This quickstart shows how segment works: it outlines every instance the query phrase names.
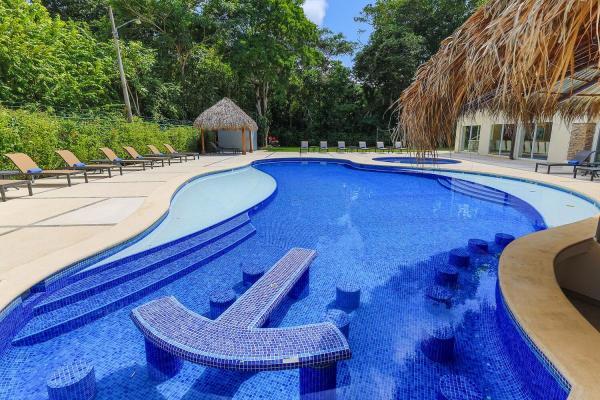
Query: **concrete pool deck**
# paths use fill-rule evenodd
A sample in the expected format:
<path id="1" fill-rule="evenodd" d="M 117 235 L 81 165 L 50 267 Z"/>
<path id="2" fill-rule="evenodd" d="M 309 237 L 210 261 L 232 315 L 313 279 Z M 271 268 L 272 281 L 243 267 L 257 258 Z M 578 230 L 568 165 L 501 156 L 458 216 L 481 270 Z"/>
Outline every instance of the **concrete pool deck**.
<path id="1" fill-rule="evenodd" d="M 67 187 L 64 179 L 40 179 L 34 186 L 34 197 L 29 197 L 24 189 L 7 191 L 8 201 L 0 204 L 0 311 L 35 284 L 77 261 L 84 259 L 137 235 L 161 218 L 168 209 L 173 193 L 187 181 L 196 176 L 245 166 L 256 160 L 297 157 L 299 153 L 277 153 L 259 151 L 243 156 L 207 156 L 190 162 L 142 171 L 126 171 L 123 176 L 107 178 L 92 175 L 88 185 L 76 177 L 73 187 Z M 519 274 L 499 274 L 506 302 L 536 345 L 542 350 L 573 385 L 570 399 L 599 398 L 590 388 L 600 377 L 600 335 L 576 310 L 563 294 L 553 273 L 554 260 L 559 251 L 595 234 L 595 221 L 589 219 L 569 226 L 574 228 L 560 230 L 560 240 L 547 249 L 545 257 L 541 256 L 548 237 L 556 234 L 554 229 L 528 236 L 510 246 L 509 256 L 503 256 L 500 263 L 504 266 L 509 258 L 513 267 L 518 266 Z M 600 182 L 590 182 L 587 178 L 573 179 L 567 174 L 548 175 L 534 172 L 534 162 L 523 161 L 513 162 L 503 159 L 441 153 L 440 156 L 461 159 L 462 163 L 439 166 L 425 166 L 429 170 L 443 169 L 461 172 L 486 173 L 530 180 L 561 187 L 600 202 Z M 359 163 L 373 165 L 400 165 L 371 160 L 384 153 L 310 153 L 309 157 L 320 157 L 326 159 L 345 159 Z M 570 345 L 565 352 L 559 350 L 570 340 L 583 341 L 580 347 Z M 574 340 L 569 337 L 569 327 L 576 327 L 579 331 Z M 543 269 L 533 268 L 539 258 L 545 262 Z M 556 335 L 556 329 L 562 329 L 563 335 Z M 547 321 L 554 321 L 558 326 L 553 326 Z"/>

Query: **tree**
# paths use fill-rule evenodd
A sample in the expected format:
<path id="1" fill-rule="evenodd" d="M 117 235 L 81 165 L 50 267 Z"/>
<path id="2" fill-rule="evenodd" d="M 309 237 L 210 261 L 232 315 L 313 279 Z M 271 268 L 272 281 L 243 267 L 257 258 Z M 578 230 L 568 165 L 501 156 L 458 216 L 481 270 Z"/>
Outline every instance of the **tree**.
<path id="1" fill-rule="evenodd" d="M 319 38 L 317 26 L 309 21 L 303 12 L 301 0 L 233 0 L 231 1 L 213 1 L 207 8 L 220 24 L 218 31 L 223 34 L 220 39 L 221 48 L 241 79 L 247 82 L 253 89 L 257 117 L 263 131 L 265 147 L 270 128 L 270 98 L 276 85 L 287 81 L 292 72 L 300 65 L 310 65 L 317 55 L 316 46 Z"/>
<path id="2" fill-rule="evenodd" d="M 116 95 L 109 89 L 116 76 L 113 61 L 113 49 L 106 43 L 100 43 L 91 36 L 86 25 L 51 17 L 48 11 L 36 0 L 29 3 L 22 0 L 3 0 L 0 4 L 0 100 L 9 103 L 32 103 L 50 107 L 72 110 L 80 110 L 104 105 L 114 101 Z"/>
<path id="3" fill-rule="evenodd" d="M 356 56 L 354 70 L 356 76 L 362 82 L 369 104 L 370 111 L 378 115 L 385 115 L 404 89 L 410 84 L 419 65 L 431 57 L 438 50 L 440 43 L 468 18 L 481 2 L 481 0 L 377 0 L 374 4 L 366 6 L 359 20 L 373 25 L 373 31 L 367 44 Z"/>

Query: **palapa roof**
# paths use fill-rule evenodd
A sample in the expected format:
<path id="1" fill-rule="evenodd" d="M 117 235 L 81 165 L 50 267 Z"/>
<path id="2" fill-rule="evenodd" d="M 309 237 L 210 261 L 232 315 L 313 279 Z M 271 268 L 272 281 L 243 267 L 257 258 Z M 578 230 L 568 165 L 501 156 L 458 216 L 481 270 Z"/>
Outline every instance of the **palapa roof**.
<path id="1" fill-rule="evenodd" d="M 200 114 L 194 122 L 195 127 L 207 130 L 227 130 L 236 131 L 244 128 L 253 131 L 259 130 L 256 122 L 229 98 L 224 98 L 214 105 Z"/>
<path id="2" fill-rule="evenodd" d="M 471 115 L 480 110 L 496 115 L 503 115 L 514 122 L 530 122 L 546 120 L 557 113 L 568 120 L 576 118 L 597 118 L 600 114 L 599 0 L 491 0 L 478 10 L 450 37 L 443 42 L 438 53 L 419 68 L 415 80 L 402 94 L 399 101 L 400 123 L 409 144 L 422 151 L 435 148 L 444 143 L 452 143 L 456 122 L 462 115 Z"/>

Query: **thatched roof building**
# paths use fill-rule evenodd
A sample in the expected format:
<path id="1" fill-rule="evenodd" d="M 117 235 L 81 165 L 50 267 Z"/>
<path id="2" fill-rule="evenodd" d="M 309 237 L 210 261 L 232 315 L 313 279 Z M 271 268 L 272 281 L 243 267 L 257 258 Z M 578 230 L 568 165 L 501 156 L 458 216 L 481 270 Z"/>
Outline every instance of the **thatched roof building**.
<path id="1" fill-rule="evenodd" d="M 443 42 L 439 51 L 418 70 L 415 82 L 402 93 L 399 103 L 400 122 L 409 144 L 422 151 L 436 148 L 443 143 L 452 143 L 456 122 L 459 117 L 479 111 L 485 111 L 493 115 L 502 115 L 516 122 L 532 122 L 558 114 L 567 120 L 580 117 L 593 118 L 600 116 L 600 89 L 599 2 L 595 0 L 492 0 L 473 14 L 454 34 Z"/>
<path id="2" fill-rule="evenodd" d="M 241 152 L 245 155 L 246 132 L 254 132 L 258 130 L 256 122 L 229 98 L 224 98 L 214 105 L 200 114 L 196 119 L 194 123 L 194 127 L 201 129 L 202 152 L 205 153 L 204 144 L 204 130 L 215 131 L 223 130 L 230 131 L 241 131 L 243 147 Z M 251 144 L 250 151 L 253 151 Z"/>

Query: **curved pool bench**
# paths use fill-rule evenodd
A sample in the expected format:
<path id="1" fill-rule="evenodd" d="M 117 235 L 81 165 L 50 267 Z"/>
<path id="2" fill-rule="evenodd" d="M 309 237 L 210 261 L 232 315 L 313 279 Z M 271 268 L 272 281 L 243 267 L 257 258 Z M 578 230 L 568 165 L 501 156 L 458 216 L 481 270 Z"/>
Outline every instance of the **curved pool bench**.
<path id="1" fill-rule="evenodd" d="M 317 253 L 313 250 L 293 248 L 215 320 L 209 319 L 186 308 L 173 297 L 164 297 L 147 303 L 132 310 L 131 317 L 135 324 L 145 337 L 146 357 L 151 377 L 161 379 L 174 376 L 182 366 L 181 360 L 219 369 L 253 372 L 316 367 L 308 373 L 314 375 L 317 371 L 334 384 L 330 389 L 335 389 L 336 363 L 351 358 L 351 352 L 345 336 L 336 326 L 329 322 L 285 328 L 261 329 L 271 314 L 287 295 L 296 298 L 307 288 L 309 276 L 309 267 Z"/>
<path id="2" fill-rule="evenodd" d="M 598 387 L 600 380 L 600 334 L 571 303 L 562 290 L 556 274 L 558 265 L 564 280 L 570 269 L 576 270 L 580 267 L 575 256 L 589 253 L 591 248 L 599 246 L 593 238 L 598 224 L 598 218 L 591 218 L 579 222 L 554 228 L 526 236 L 515 241 L 507 247 L 500 258 L 499 279 L 499 286 L 503 300 L 513 317 L 522 329 L 520 333 L 524 339 L 529 340 L 541 359 L 551 361 L 546 363 L 555 367 L 555 372 L 563 376 L 566 384 L 570 387 L 569 400 L 600 399 L 600 391 Z M 600 258 L 596 267 L 600 269 Z"/>

